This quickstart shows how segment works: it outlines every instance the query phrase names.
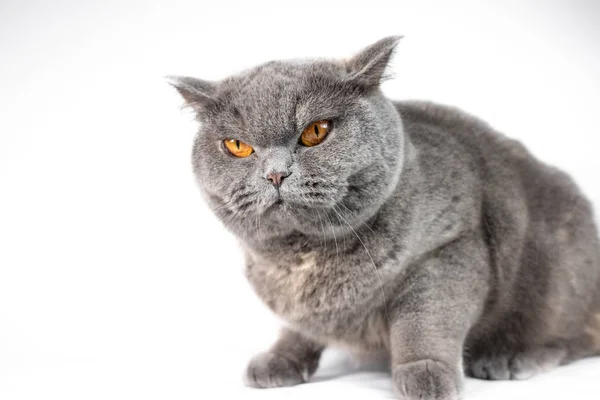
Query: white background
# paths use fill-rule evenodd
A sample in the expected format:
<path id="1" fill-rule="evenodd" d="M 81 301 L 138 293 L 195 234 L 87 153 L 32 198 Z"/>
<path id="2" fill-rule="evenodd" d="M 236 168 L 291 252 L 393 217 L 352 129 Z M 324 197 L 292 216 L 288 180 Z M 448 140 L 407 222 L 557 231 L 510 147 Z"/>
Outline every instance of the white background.
<path id="1" fill-rule="evenodd" d="M 600 1 L 519 1 L 475 2 L 440 1 L 346 2 L 303 1 L 286 7 L 283 2 L 123 1 L 0 1 L 0 399 L 216 399 L 225 397 L 267 399 L 392 398 L 388 374 L 350 366 L 340 354 L 328 353 L 314 383 L 290 389 L 263 391 L 243 388 L 240 377 L 250 355 L 268 346 L 277 332 L 277 322 L 258 301 L 242 277 L 242 262 L 234 241 L 203 205 L 191 173 L 189 157 L 196 126 L 190 113 L 180 111 L 181 99 L 161 77 L 180 73 L 213 80 L 270 59 L 308 57 L 346 57 L 379 38 L 393 34 L 404 35 L 392 67 L 397 78 L 383 87 L 390 97 L 428 99 L 456 105 L 482 117 L 512 137 L 522 140 L 538 157 L 571 172 L 596 206 L 600 207 L 599 161 L 600 127 Z M 467 381 L 465 399 L 597 398 L 600 391 L 600 359 L 589 359 L 526 382 Z"/>

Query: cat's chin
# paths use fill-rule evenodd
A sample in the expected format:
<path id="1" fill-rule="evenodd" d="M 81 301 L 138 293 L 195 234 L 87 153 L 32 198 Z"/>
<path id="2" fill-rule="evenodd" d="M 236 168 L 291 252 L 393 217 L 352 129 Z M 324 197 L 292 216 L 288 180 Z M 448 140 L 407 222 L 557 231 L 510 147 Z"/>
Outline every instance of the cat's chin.
<path id="1" fill-rule="evenodd" d="M 265 210 L 262 214 L 262 218 L 275 224 L 280 228 L 284 227 L 296 230 L 301 230 L 302 226 L 306 224 L 311 224 L 310 217 L 315 215 L 310 211 L 312 207 L 291 202 L 284 199 L 280 199 L 272 202 Z"/>
<path id="2" fill-rule="evenodd" d="M 270 214 L 278 212 L 283 212 L 286 207 L 289 207 L 289 204 L 282 199 L 281 198 L 277 198 L 270 202 L 270 204 L 266 206 L 263 212 L 265 214 Z"/>

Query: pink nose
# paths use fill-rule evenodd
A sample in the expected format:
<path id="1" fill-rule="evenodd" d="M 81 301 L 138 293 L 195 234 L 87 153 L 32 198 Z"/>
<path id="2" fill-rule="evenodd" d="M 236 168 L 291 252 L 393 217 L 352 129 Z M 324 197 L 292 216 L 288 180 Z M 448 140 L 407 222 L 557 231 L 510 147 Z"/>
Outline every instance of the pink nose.
<path id="1" fill-rule="evenodd" d="M 287 175 L 283 173 L 279 172 L 273 172 L 275 173 L 270 173 L 267 175 L 267 179 L 270 180 L 275 187 L 278 188 L 280 187 L 283 180 Z"/>

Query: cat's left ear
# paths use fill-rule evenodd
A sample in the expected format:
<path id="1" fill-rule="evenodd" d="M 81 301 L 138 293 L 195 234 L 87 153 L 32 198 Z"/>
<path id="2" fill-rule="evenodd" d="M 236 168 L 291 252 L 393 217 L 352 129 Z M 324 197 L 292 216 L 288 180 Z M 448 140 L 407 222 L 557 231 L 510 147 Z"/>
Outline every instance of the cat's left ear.
<path id="1" fill-rule="evenodd" d="M 177 76 L 168 76 L 166 78 L 171 85 L 177 89 L 184 99 L 187 107 L 188 106 L 198 113 L 204 113 L 211 107 L 217 103 L 216 96 L 216 90 L 217 84 L 213 82 L 201 80 L 196 78 Z"/>
<path id="2" fill-rule="evenodd" d="M 385 77 L 384 74 L 390 60 L 396 47 L 402 36 L 391 36 L 380 40 L 364 49 L 356 55 L 345 62 L 346 68 L 350 75 L 350 80 L 354 81 L 363 86 L 372 87 L 379 86 Z"/>

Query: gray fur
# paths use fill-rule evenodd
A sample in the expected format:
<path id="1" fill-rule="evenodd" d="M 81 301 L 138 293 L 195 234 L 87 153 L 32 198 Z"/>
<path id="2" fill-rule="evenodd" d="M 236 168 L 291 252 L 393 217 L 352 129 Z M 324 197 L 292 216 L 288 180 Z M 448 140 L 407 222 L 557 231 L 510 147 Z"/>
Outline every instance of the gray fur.
<path id="1" fill-rule="evenodd" d="M 193 166 L 202 193 L 215 214 L 239 238 L 247 258 L 246 274 L 258 295 L 287 324 L 274 348 L 250 362 L 246 382 L 259 388 L 303 383 L 315 370 L 324 346 L 343 346 L 360 353 L 389 353 L 394 390 L 401 399 L 456 399 L 461 392 L 463 372 L 483 379 L 519 379 L 580 358 L 600 353 L 600 248 L 591 206 L 567 175 L 535 159 L 521 144 L 504 136 L 483 122 L 457 109 L 425 102 L 393 102 L 385 98 L 379 87 L 398 37 L 382 39 L 346 62 L 326 60 L 271 62 L 216 83 L 177 77 L 171 82 L 196 111 L 201 128 L 194 145 Z M 333 130 L 322 144 L 311 148 L 298 145 L 299 136 L 306 125 L 319 119 L 333 119 Z M 222 146 L 222 139 L 235 138 L 254 146 L 255 153 L 245 159 L 230 157 Z M 277 189 L 265 178 L 272 172 L 284 173 L 279 202 Z"/>

